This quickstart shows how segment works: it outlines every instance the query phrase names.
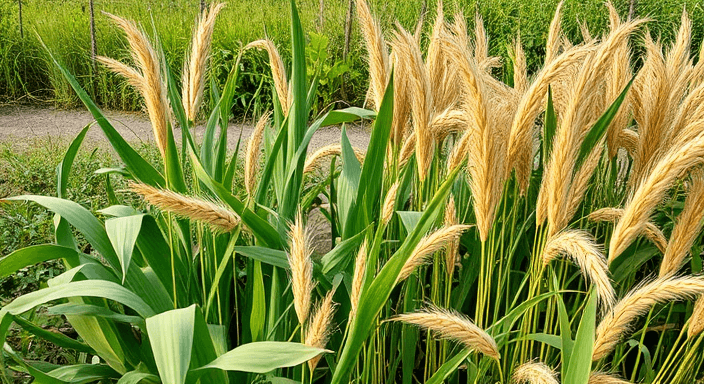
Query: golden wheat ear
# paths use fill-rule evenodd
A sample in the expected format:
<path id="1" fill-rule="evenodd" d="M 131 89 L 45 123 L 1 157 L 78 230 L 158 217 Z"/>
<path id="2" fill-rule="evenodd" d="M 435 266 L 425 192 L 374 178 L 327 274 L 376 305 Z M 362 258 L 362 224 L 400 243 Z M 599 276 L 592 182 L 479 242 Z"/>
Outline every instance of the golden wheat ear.
<path id="1" fill-rule="evenodd" d="M 364 282 L 367 263 L 367 244 L 365 240 L 359 250 L 355 262 L 355 266 L 350 294 L 351 307 L 350 318 L 351 319 L 355 316 L 361 296 L 362 289 Z"/>
<path id="2" fill-rule="evenodd" d="M 312 252 L 303 222 L 302 214 L 299 212 L 296 217 L 290 228 L 289 234 L 290 240 L 290 247 L 288 255 L 288 259 L 291 271 L 291 285 L 294 298 L 294 308 L 300 324 L 303 325 L 308 320 L 311 304 L 311 296 L 314 288 L 313 277 L 313 265 L 311 257 Z"/>
<path id="3" fill-rule="evenodd" d="M 668 244 L 664 254 L 660 270 L 660 277 L 663 277 L 676 274 L 682 268 L 685 263 L 690 251 L 702 228 L 704 216 L 704 171 L 699 170 L 693 174 L 688 195 L 685 200 L 684 208 L 678 216 Z"/>
<path id="4" fill-rule="evenodd" d="M 375 109 L 379 108 L 388 82 L 390 71 L 389 56 L 385 41 L 382 33 L 380 24 L 373 17 L 366 0 L 355 0 L 357 13 L 368 54 L 368 58 L 370 78 L 370 91 L 372 107 Z"/>
<path id="5" fill-rule="evenodd" d="M 256 182 L 256 177 L 261 150 L 261 146 L 263 135 L 272 112 L 266 112 L 259 119 L 251 135 L 246 148 L 245 165 L 245 188 L 249 196 L 253 196 L 255 192 Z"/>
<path id="6" fill-rule="evenodd" d="M 459 238 L 450 242 L 446 249 L 445 260 L 447 275 L 451 278 L 454 272 L 455 266 L 459 259 Z M 448 227 L 459 224 L 454 195 L 450 197 L 444 213 L 444 225 Z"/>
<path id="7" fill-rule="evenodd" d="M 597 295 L 603 311 L 608 311 L 613 305 L 615 301 L 615 292 L 612 286 L 607 263 L 603 253 L 603 249 L 597 244 L 592 236 L 586 232 L 579 230 L 565 230 L 550 238 L 543 253 L 543 264 L 546 265 L 560 255 L 565 255 L 573 261 L 580 269 L 583 276 L 595 286 Z"/>
<path id="8" fill-rule="evenodd" d="M 399 185 L 399 181 L 395 181 L 389 189 L 384 200 L 382 207 L 381 221 L 383 225 L 388 225 L 394 213 L 397 196 L 398 189 Z"/>
<path id="9" fill-rule="evenodd" d="M 461 343 L 466 347 L 481 353 L 496 360 L 500 360 L 500 354 L 495 340 L 485 331 L 477 326 L 467 317 L 453 310 L 436 307 L 431 305 L 416 312 L 400 314 L 390 319 L 393 321 L 400 321 L 404 323 L 415 325 L 434 332 L 442 338 L 452 340 Z"/>
<path id="10" fill-rule="evenodd" d="M 655 224 L 648 220 L 644 226 L 642 234 L 656 246 L 660 252 L 664 254 L 668 246 L 668 242 L 663 233 Z M 595 222 L 617 222 L 623 215 L 624 209 L 607 207 L 593 212 L 587 216 L 588 220 Z"/>
<path id="11" fill-rule="evenodd" d="M 397 283 L 407 278 L 419 267 L 427 263 L 432 255 L 460 237 L 462 233 L 472 227 L 471 225 L 459 225 L 459 224 L 441 228 L 434 232 L 422 238 L 414 249 L 404 265 L 397 279 Z"/>
<path id="12" fill-rule="evenodd" d="M 280 54 L 274 43 L 268 39 L 262 39 L 250 43 L 245 46 L 244 51 L 251 48 L 264 49 L 268 54 L 274 83 L 274 87 L 282 109 L 284 116 L 288 115 L 288 112 L 292 102 L 289 92 L 289 85 L 285 67 Z"/>
<path id="13" fill-rule="evenodd" d="M 559 384 L 556 372 L 545 364 L 541 362 L 529 362 L 521 365 L 515 369 L 512 376 L 511 383 L 516 384 Z"/>
<path id="14" fill-rule="evenodd" d="M 562 39 L 561 36 L 561 10 L 565 0 L 561 0 L 558 4 L 554 15 L 549 28 L 548 37 L 546 43 L 545 64 L 549 63 L 557 56 L 560 49 Z"/>
<path id="15" fill-rule="evenodd" d="M 631 382 L 625 380 L 613 374 L 606 373 L 600 372 L 592 372 L 589 377 L 588 384 L 630 384 Z"/>
<path id="16" fill-rule="evenodd" d="M 397 24 L 397 30 L 391 43 L 400 65 L 405 67 L 409 73 L 407 79 L 411 97 L 411 111 L 413 130 L 415 137 L 415 151 L 418 168 L 418 175 L 421 181 L 425 180 L 434 155 L 434 139 L 430 126 L 432 115 L 432 94 L 430 81 L 426 67 L 423 61 L 421 50 L 411 34 Z"/>
<path id="17" fill-rule="evenodd" d="M 625 250 L 642 230 L 649 218 L 653 210 L 664 198 L 667 191 L 675 181 L 691 168 L 701 163 L 702 156 L 704 156 L 704 136 L 700 135 L 696 139 L 671 149 L 657 164 L 649 175 L 640 184 L 625 206 L 623 216 L 616 225 L 613 231 L 609 248 L 609 262 L 613 260 Z M 704 121 L 694 123 L 700 127 L 704 127 Z"/>
<path id="18" fill-rule="evenodd" d="M 132 59 L 137 66 L 136 70 L 109 58 L 99 57 L 99 61 L 114 71 L 128 79 L 129 83 L 136 88 L 143 97 L 153 130 L 154 138 L 162 156 L 165 157 L 168 133 L 170 122 L 166 86 L 161 73 L 161 59 L 144 32 L 137 27 L 135 23 L 111 14 L 104 12 L 124 32 L 130 47 Z"/>
<path id="19" fill-rule="evenodd" d="M 704 276 L 685 276 L 681 277 L 659 278 L 640 285 L 632 290 L 614 306 L 612 310 L 605 315 L 597 327 L 593 353 L 593 361 L 599 360 L 609 355 L 618 344 L 623 336 L 629 332 L 633 321 L 646 313 L 655 305 L 675 301 L 692 300 L 704 293 Z"/>
<path id="20" fill-rule="evenodd" d="M 225 3 L 217 3 L 211 5 L 208 10 L 203 12 L 196 26 L 191 43 L 190 54 L 184 62 L 182 93 L 182 102 L 187 119 L 192 122 L 195 121 L 197 113 L 201 103 L 204 86 L 204 82 L 207 64 L 210 52 L 212 37 L 216 18 L 220 11 L 225 7 Z"/>
<path id="21" fill-rule="evenodd" d="M 332 325 L 336 304 L 332 301 L 334 294 L 334 290 L 330 290 L 326 295 L 323 301 L 317 305 L 311 317 L 311 319 L 305 332 L 305 344 L 314 347 L 324 349 L 332 332 Z M 316 367 L 322 357 L 320 354 L 307 362 L 311 371 L 315 370 Z"/>
<path id="22" fill-rule="evenodd" d="M 308 173 L 314 171 L 321 163 L 323 159 L 333 156 L 339 156 L 342 152 L 342 148 L 340 144 L 331 144 L 320 148 L 315 152 L 311 155 L 307 157 L 304 166 L 304 173 Z M 353 147 L 354 154 L 361 165 L 364 161 L 365 157 L 365 152 L 358 148 Z"/>
<path id="23" fill-rule="evenodd" d="M 224 206 L 220 204 L 198 198 L 187 196 L 171 191 L 152 187 L 145 184 L 131 183 L 129 187 L 132 191 L 143 197 L 147 203 L 156 207 L 165 212 L 171 213 L 179 217 L 206 224 L 215 231 L 225 233 L 233 231 L 240 223 L 240 219 L 237 214 Z"/>
<path id="24" fill-rule="evenodd" d="M 696 302 L 691 316 L 689 322 L 689 326 L 688 330 L 687 335 L 689 339 L 693 339 L 704 331 L 704 294 Z"/>

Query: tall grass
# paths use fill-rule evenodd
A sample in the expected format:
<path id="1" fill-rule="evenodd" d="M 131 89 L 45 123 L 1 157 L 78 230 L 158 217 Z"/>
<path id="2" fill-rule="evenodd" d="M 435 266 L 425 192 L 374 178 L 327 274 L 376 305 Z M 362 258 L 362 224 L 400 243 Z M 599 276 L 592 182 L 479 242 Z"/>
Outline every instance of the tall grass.
<path id="1" fill-rule="evenodd" d="M 136 110 L 140 107 L 139 96 L 125 83 L 100 67 L 95 74 L 90 58 L 89 14 L 87 1 L 25 0 L 23 4 L 25 39 L 19 37 L 17 0 L 1 0 L 0 5 L 0 72 L 0 98 L 9 101 L 17 100 L 30 101 L 49 100 L 63 107 L 76 106 L 79 102 L 62 76 L 51 64 L 36 39 L 35 31 L 76 76 L 81 84 L 100 105 L 111 109 Z M 118 14 L 137 21 L 151 34 L 153 28 L 158 34 L 170 65 L 177 76 L 181 72 L 183 55 L 188 46 L 187 36 L 200 8 L 198 0 L 180 0 L 167 2 L 123 0 L 116 1 L 96 0 L 97 54 L 124 58 L 128 55 L 118 32 L 100 11 Z M 540 65 L 547 36 L 544 26 L 548 24 L 557 1 L 540 2 L 491 0 L 487 2 L 447 2 L 446 7 L 449 15 L 461 10 L 470 17 L 476 11 L 483 15 L 492 42 L 490 54 L 507 59 L 515 36 L 520 31 L 529 70 L 534 73 Z M 217 24 L 212 59 L 215 70 L 209 75 L 222 87 L 241 45 L 267 36 L 283 48 L 284 61 L 290 63 L 290 53 L 286 47 L 289 36 L 287 13 L 281 11 L 282 3 L 275 1 L 229 1 Z M 322 30 L 318 26 L 318 0 L 300 1 L 302 24 L 308 25 L 330 40 L 327 48 L 331 65 L 342 60 L 346 1 L 325 2 Z M 704 11 L 698 1 L 683 1 L 638 1 L 637 15 L 650 17 L 657 22 L 649 25 L 655 35 L 661 35 L 665 42 L 671 41 L 681 7 L 685 5 L 695 21 L 693 44 L 701 42 L 701 23 Z M 358 106 L 363 102 L 366 90 L 363 80 L 367 78 L 367 70 L 363 59 L 363 45 L 358 28 L 353 28 L 351 51 L 347 65 L 349 71 L 344 101 L 338 84 L 332 87 L 321 86 L 320 102 L 322 108 L 338 100 Z M 436 2 L 419 0 L 405 1 L 392 0 L 370 2 L 386 31 L 397 21 L 410 30 L 414 29 L 424 3 L 427 19 L 432 17 Z M 608 21 L 599 0 L 565 3 L 565 32 L 574 42 L 581 39 L 580 26 L 583 22 L 596 34 L 604 32 Z M 242 64 L 247 75 L 240 78 L 240 96 L 235 106 L 238 115 L 246 113 L 249 100 L 256 92 L 261 82 L 270 83 L 270 78 L 264 74 L 266 63 L 260 54 L 245 55 Z M 629 1 L 614 2 L 621 14 L 627 13 Z M 510 78 L 511 67 L 504 64 L 498 77 Z M 263 104 L 271 104 L 270 99 L 262 99 Z M 429 33 L 429 23 L 423 28 Z"/>
<path id="2" fill-rule="evenodd" d="M 513 44 L 512 76 L 504 82 L 493 71 L 501 62 L 492 52 L 491 34 L 478 13 L 469 27 L 463 14 L 452 15 L 439 5 L 424 46 L 423 28 L 409 30 L 398 24 L 388 34 L 366 2 L 358 0 L 356 11 L 365 40 L 370 77 L 369 110 L 356 107 L 313 113 L 321 66 L 308 67 L 304 29 L 295 2 L 291 0 L 290 71 L 280 64 L 277 43 L 266 40 L 252 44 L 267 49 L 272 72 L 272 113 L 261 113 L 255 137 L 247 143 L 243 187 L 234 184 L 239 157 L 227 154 L 227 129 L 241 67 L 235 65 L 213 97 L 204 137 L 196 141 L 191 110 L 198 110 L 200 77 L 184 76 L 180 86 L 164 61 L 161 46 L 124 18 L 112 17 L 129 42 L 133 64 L 102 57 L 101 62 L 128 79 L 141 96 L 152 121 L 160 158 L 152 165 L 120 137 L 74 76 L 58 62 L 54 63 L 95 118 L 125 167 L 106 171 L 132 180 L 131 189 L 144 199 L 148 208 L 139 211 L 112 196 L 100 219 L 66 197 L 65 186 L 85 131 L 73 141 L 58 167 L 57 197 L 26 195 L 4 199 L 6 204 L 36 203 L 55 213 L 55 243 L 20 249 L 0 260 L 0 276 L 37 262 L 61 258 L 68 271 L 49 282 L 49 287 L 24 295 L 0 309 L 0 337 L 14 324 L 58 344 L 95 357 L 94 363 L 57 367 L 25 360 L 7 345 L 1 356 L 10 368 L 47 382 L 85 375 L 102 381 L 201 382 L 460 383 L 531 382 L 577 384 L 607 382 L 692 383 L 702 377 L 701 298 L 704 294 L 701 252 L 701 160 L 704 156 L 704 115 L 698 101 L 704 91 L 704 61 L 692 61 L 691 21 L 685 11 L 672 45 L 651 40 L 645 18 L 626 19 L 608 2 L 609 27 L 601 34 L 582 28 L 582 42 L 573 41 L 562 27 L 563 9 L 557 6 L 547 30 L 545 61 L 532 73 L 524 62 L 521 39 Z M 44 332 L 26 319 L 26 312 L 45 305 L 51 314 L 65 315 L 80 337 L 76 339 Z M 349 142 L 344 125 L 361 119 L 372 120 L 370 144 L 363 156 Z M 342 124 L 340 142 L 308 156 L 308 143 L 317 128 Z M 328 220 L 330 250 L 316 255 L 314 211 Z M 207 51 L 208 15 L 194 27 L 193 52 Z M 84 235 L 91 251 L 77 249 L 73 230 Z M 171 131 L 174 123 L 183 126 L 180 149 Z M 190 55 L 187 68 L 199 68 L 199 55 Z M 642 57 L 644 64 L 632 66 L 631 57 Z"/>

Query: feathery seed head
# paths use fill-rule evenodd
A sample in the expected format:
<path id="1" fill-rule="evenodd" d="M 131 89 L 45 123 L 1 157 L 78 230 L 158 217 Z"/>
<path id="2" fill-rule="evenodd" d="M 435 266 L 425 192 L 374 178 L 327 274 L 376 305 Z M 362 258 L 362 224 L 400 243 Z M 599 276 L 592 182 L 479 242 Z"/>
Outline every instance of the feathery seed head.
<path id="1" fill-rule="evenodd" d="M 245 166 L 245 187 L 249 196 L 253 196 L 255 192 L 256 180 L 256 176 L 261 150 L 260 151 L 264 130 L 266 129 L 267 123 L 271 115 L 271 112 L 266 112 L 259 119 L 251 135 L 246 149 Z"/>
<path id="2" fill-rule="evenodd" d="M 514 384 L 559 384 L 556 372 L 542 362 L 528 362 L 519 366 L 513 373 L 511 382 Z"/>
<path id="3" fill-rule="evenodd" d="M 154 206 L 165 212 L 169 212 L 179 217 L 206 224 L 215 231 L 225 233 L 233 231 L 240 223 L 240 219 L 236 213 L 220 204 L 197 198 L 183 195 L 169 190 L 155 188 L 145 184 L 135 183 L 131 183 L 129 187 L 135 193 L 143 197 L 149 204 Z"/>
<path id="4" fill-rule="evenodd" d="M 431 305 L 416 312 L 400 314 L 391 319 L 392 320 L 415 325 L 428 330 L 435 332 L 442 338 L 456 341 L 462 344 L 466 347 L 481 353 L 496 360 L 500 360 L 500 355 L 496 342 L 488 333 L 477 326 L 467 317 L 453 310 L 441 308 Z"/>
<path id="5" fill-rule="evenodd" d="M 593 350 L 593 361 L 599 360 L 611 353 L 624 335 L 628 332 L 633 321 L 646 313 L 656 304 L 667 303 L 673 301 L 690 300 L 704 294 L 704 276 L 685 276 L 677 277 L 659 278 L 643 284 L 633 289 L 614 306 L 603 318 L 597 328 L 595 342 Z"/>
<path id="6" fill-rule="evenodd" d="M 308 318 L 311 304 L 311 297 L 314 286 L 313 279 L 313 265 L 311 257 L 311 248 L 304 228 L 302 214 L 299 212 L 291 226 L 289 234 L 290 240 L 290 247 L 288 259 L 291 270 L 291 283 L 294 300 L 294 307 L 300 324 L 303 325 Z"/>
<path id="7" fill-rule="evenodd" d="M 311 320 L 306 328 L 305 337 L 305 344 L 309 346 L 324 349 L 332 332 L 332 324 L 336 305 L 333 301 L 334 289 L 327 293 L 323 302 L 318 304 L 311 317 Z M 311 371 L 315 369 L 322 356 L 320 354 L 307 362 Z"/>
<path id="8" fill-rule="evenodd" d="M 397 279 L 397 283 L 407 278 L 420 266 L 426 263 L 433 254 L 443 248 L 451 242 L 457 239 L 467 230 L 473 226 L 470 225 L 459 225 L 445 226 L 422 238 L 416 246 L 404 265 Z"/>

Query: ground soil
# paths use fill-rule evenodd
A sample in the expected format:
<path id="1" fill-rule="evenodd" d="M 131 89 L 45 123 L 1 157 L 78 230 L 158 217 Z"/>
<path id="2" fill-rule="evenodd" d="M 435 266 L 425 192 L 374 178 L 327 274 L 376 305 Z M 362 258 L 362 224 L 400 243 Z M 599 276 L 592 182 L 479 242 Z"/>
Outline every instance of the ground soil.
<path id="1" fill-rule="evenodd" d="M 84 110 L 62 110 L 39 106 L 12 105 L 8 106 L 0 106 L 0 142 L 14 141 L 20 145 L 24 142 L 32 142 L 28 139 L 49 137 L 53 138 L 70 139 L 76 136 L 82 128 L 94 121 L 91 114 Z M 153 136 L 148 116 L 144 113 L 132 113 L 116 111 L 104 111 L 105 115 L 112 124 L 128 142 L 151 141 Z M 340 127 L 326 127 L 318 130 L 313 137 L 309 149 L 315 149 L 333 143 L 339 143 L 340 137 Z M 252 124 L 242 124 L 231 121 L 228 130 L 228 144 L 231 149 L 235 149 L 240 131 L 245 144 L 252 130 Z M 369 129 L 361 126 L 348 126 L 347 133 L 351 143 L 355 147 L 366 149 L 369 141 Z M 86 141 L 98 144 L 107 140 L 99 127 L 95 126 L 88 131 Z M 196 137 L 200 136 L 204 129 L 204 122 L 196 127 Z M 174 134 L 175 138 L 180 138 L 180 131 L 176 128 Z"/>

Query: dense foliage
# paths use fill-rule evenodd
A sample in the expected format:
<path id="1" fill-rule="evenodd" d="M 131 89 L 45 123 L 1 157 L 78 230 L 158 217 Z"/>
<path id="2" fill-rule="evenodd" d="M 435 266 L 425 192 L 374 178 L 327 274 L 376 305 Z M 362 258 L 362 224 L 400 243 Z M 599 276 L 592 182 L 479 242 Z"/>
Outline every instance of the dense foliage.
<path id="1" fill-rule="evenodd" d="M 91 62 L 91 47 L 89 1 L 43 0 L 22 0 L 24 38 L 20 37 L 18 0 L 0 0 L 0 102 L 17 100 L 28 102 L 47 100 L 64 107 L 74 107 L 81 104 L 59 71 L 54 67 L 36 37 L 40 36 L 56 56 L 77 78 L 82 86 L 101 107 L 135 111 L 141 107 L 139 95 L 122 80 L 100 66 L 94 67 Z M 200 0 L 176 0 L 172 1 L 94 0 L 97 53 L 123 59 L 130 56 L 119 32 L 101 12 L 117 14 L 139 22 L 151 35 L 153 30 L 158 34 L 168 62 L 178 79 L 192 24 L 200 9 Z M 368 71 L 364 59 L 363 43 L 355 19 L 352 28 L 350 52 L 346 63 L 343 58 L 347 1 L 324 1 L 322 20 L 318 0 L 299 1 L 303 25 L 328 40 L 326 49 L 328 69 L 321 80 L 316 108 L 327 108 L 332 103 L 359 105 L 364 101 Z M 491 40 L 491 55 L 504 57 L 505 66 L 494 71 L 498 77 L 510 79 L 509 48 L 518 31 L 522 37 L 529 70 L 533 72 L 539 68 L 542 61 L 547 33 L 545 27 L 551 20 L 557 1 L 492 0 L 488 1 L 446 1 L 448 15 L 463 11 L 471 28 L 475 10 L 483 15 Z M 243 44 L 267 36 L 281 47 L 285 63 L 290 64 L 288 16 L 286 1 L 229 0 L 216 26 L 210 76 L 221 88 Z M 640 0 L 636 2 L 636 15 L 654 19 L 649 28 L 666 43 L 672 41 L 682 7 L 686 7 L 695 22 L 693 45 L 701 43 L 704 11 L 697 0 Z M 237 99 L 232 109 L 237 117 L 252 117 L 254 107 L 250 103 L 256 94 L 256 102 L 272 105 L 268 88 L 273 79 L 266 74 L 266 57 L 253 52 L 242 57 Z M 386 31 L 397 21 L 412 31 L 422 11 L 428 20 L 437 1 L 417 0 L 374 1 L 369 2 Z M 608 20 L 601 0 L 566 2 L 563 31 L 573 41 L 581 41 L 580 26 L 583 22 L 595 33 L 604 32 Z M 629 12 L 630 0 L 618 0 L 613 3 L 623 16 Z M 341 72 L 346 72 L 344 92 L 339 83 L 331 84 Z M 429 32 L 430 24 L 426 23 L 424 29 Z"/>
<path id="2" fill-rule="evenodd" d="M 126 79 L 142 99 L 152 124 L 158 161 L 148 161 L 116 132 L 75 76 L 46 48 L 54 65 L 93 116 L 124 166 L 104 169 L 106 206 L 95 212 L 71 199 L 68 187 L 87 128 L 72 141 L 57 167 L 56 197 L 29 194 L 3 199 L 3 204 L 42 206 L 54 214 L 54 242 L 19 249 L 0 259 L 0 278 L 38 263 L 59 259 L 67 269 L 41 288 L 18 297 L 0 309 L 0 341 L 17 328 L 79 354 L 75 360 L 47 362 L 21 356 L 9 343 L 2 346 L 3 380 L 13 372 L 29 374 L 39 382 L 200 383 L 250 382 L 401 383 L 691 383 L 703 376 L 704 285 L 701 232 L 704 221 L 704 107 L 704 61 L 692 61 L 692 21 L 683 12 L 673 43 L 664 45 L 652 38 L 645 19 L 624 19 L 612 4 L 605 4 L 610 26 L 600 35 L 583 27 L 579 44 L 562 27 L 563 11 L 559 4 L 548 24 L 543 60 L 530 72 L 522 35 L 510 43 L 510 76 L 503 82 L 491 70 L 504 64 L 491 51 L 485 23 L 478 14 L 471 29 L 462 14 L 452 16 L 439 4 L 425 33 L 397 26 L 386 35 L 365 0 L 356 1 L 356 13 L 364 40 L 369 75 L 368 108 L 315 109 L 317 92 L 325 85 L 321 74 L 331 67 L 320 34 L 305 34 L 295 3 L 291 1 L 290 66 L 272 40 L 255 40 L 245 50 L 266 50 L 271 76 L 272 112 L 258 112 L 258 122 L 240 157 L 227 151 L 228 123 L 237 98 L 242 56 L 238 53 L 222 87 L 210 87 L 210 107 L 202 107 L 209 72 L 220 70 L 208 64 L 216 17 L 223 7 L 213 3 L 198 19 L 180 78 L 172 73 L 161 45 L 130 20 L 108 15 L 128 39 L 131 65 L 111 57 L 99 57 L 100 64 Z M 371 138 L 366 152 L 351 146 L 344 125 L 361 120 L 371 121 Z M 310 138 L 320 127 L 342 125 L 340 141 L 309 153 Z M 68 322 L 76 335 L 47 331 L 32 316 L 39 309 Z M 115 193 L 114 178 L 145 200 L 143 206 Z M 209 111 L 204 135 L 197 138 L 192 131 L 201 108 Z M 183 126 L 179 144 L 171 127 Z"/>

